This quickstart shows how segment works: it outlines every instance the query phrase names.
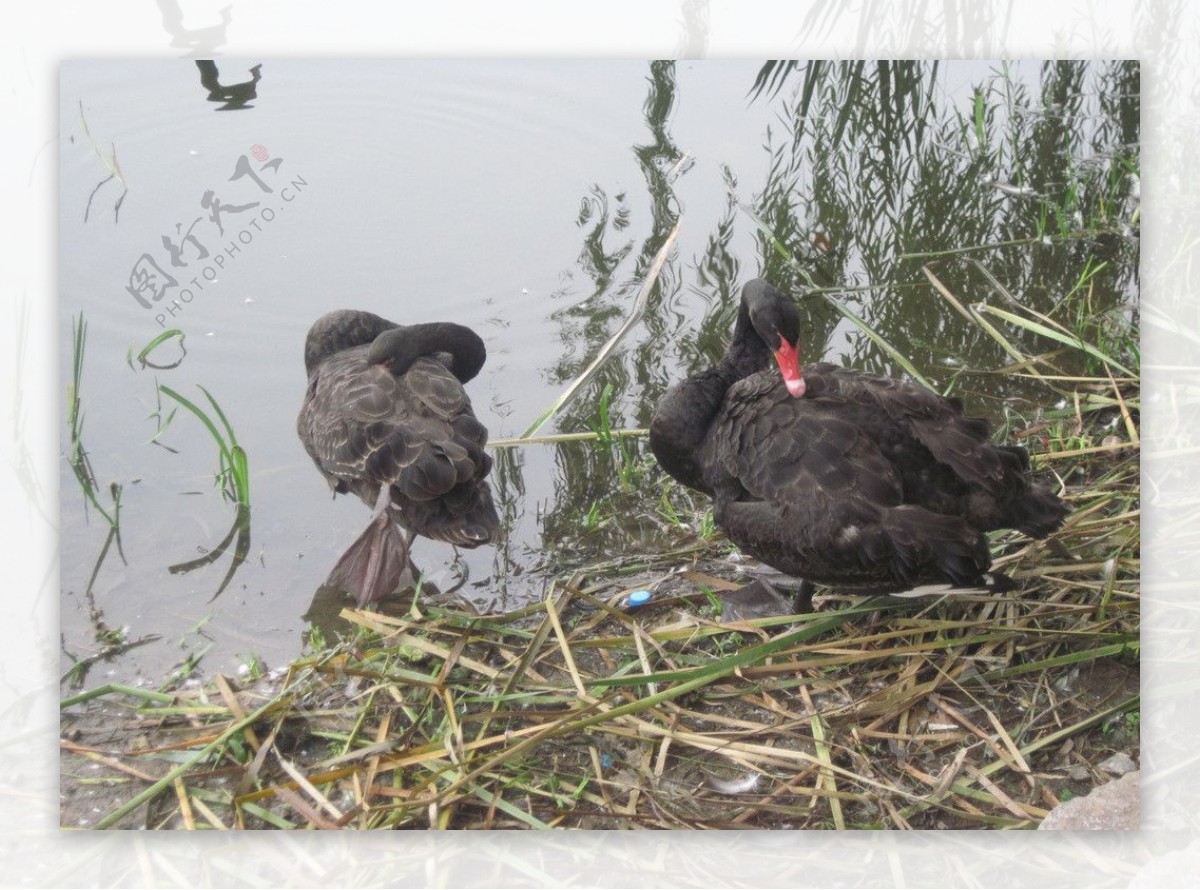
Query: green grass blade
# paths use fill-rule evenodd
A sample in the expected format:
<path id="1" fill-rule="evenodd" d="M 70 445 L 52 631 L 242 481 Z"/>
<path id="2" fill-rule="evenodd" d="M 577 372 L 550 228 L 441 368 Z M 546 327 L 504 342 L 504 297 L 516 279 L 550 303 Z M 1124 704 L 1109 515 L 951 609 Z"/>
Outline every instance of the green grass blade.
<path id="1" fill-rule="evenodd" d="M 185 335 L 181 329 L 170 329 L 162 332 L 146 344 L 136 355 L 136 359 L 143 368 L 149 366 L 159 369 L 176 367 L 179 362 L 164 366 L 155 365 L 149 361 L 149 356 L 161 345 L 173 339 L 178 339 L 180 349 L 186 353 L 184 345 Z"/>
<path id="2" fill-rule="evenodd" d="M 601 437 L 596 431 L 585 432 L 548 434 L 540 436 L 526 436 L 503 438 L 491 440 L 486 444 L 489 449 L 509 448 L 535 444 L 557 444 L 567 442 L 600 441 Z M 638 438 L 647 436 L 649 431 L 644 428 L 611 430 L 607 433 L 612 439 L 627 438 Z"/>
<path id="3" fill-rule="evenodd" d="M 532 828 L 543 830 L 550 830 L 552 826 L 504 799 L 499 795 L 491 792 L 474 782 L 468 782 L 466 787 L 483 801 L 495 807 Z"/>
<path id="4" fill-rule="evenodd" d="M 714 660 L 698 668 L 667 671 L 644 675 L 598 678 L 587 681 L 590 687 L 626 686 L 658 683 L 679 682 L 690 685 L 695 679 L 704 682 L 732 673 L 735 669 L 749 665 L 790 646 L 825 633 L 841 625 L 849 616 L 897 606 L 895 602 L 878 596 L 853 607 L 807 622 L 803 626 L 767 642 L 745 647 L 731 654 Z"/>
<path id="5" fill-rule="evenodd" d="M 221 459 L 228 463 L 232 463 L 228 445 L 213 422 L 203 410 L 190 400 L 164 384 L 159 384 L 160 390 L 186 408 L 204 424 L 219 447 Z"/>
<path id="6" fill-rule="evenodd" d="M 927 388 L 936 391 L 926 377 L 918 371 L 911 361 L 896 349 L 874 330 L 862 319 L 834 298 L 828 295 L 820 295 L 840 313 L 859 328 L 896 363 L 901 367 L 915 380 Z"/>
<path id="7" fill-rule="evenodd" d="M 1012 324 L 1063 344 L 1080 350 L 1121 372 L 1125 376 L 1136 378 L 1140 376 L 1094 347 L 1073 336 L 1059 332 L 1047 326 L 1007 311 L 982 303 L 976 309 L 1007 321 Z"/>
<path id="8" fill-rule="evenodd" d="M 250 502 L 248 460 L 246 453 L 240 445 L 234 445 L 231 450 L 233 476 L 238 502 L 248 506 Z"/>
<path id="9" fill-rule="evenodd" d="M 1198 347 L 1200 347 L 1200 333 L 1193 329 L 1179 323 L 1156 307 L 1145 303 L 1142 307 L 1142 319 L 1159 329 L 1164 330 L 1172 334 L 1189 340 Z"/>
<path id="10" fill-rule="evenodd" d="M 166 385 L 159 384 L 159 389 L 191 412 L 206 426 L 219 450 L 219 475 L 232 479 L 235 500 L 241 504 L 249 506 L 249 488 L 248 459 L 243 449 L 237 445 L 231 425 L 214 398 L 203 387 L 199 387 L 209 400 L 229 435 L 232 442 L 228 444 L 210 417 L 199 406 Z"/>
<path id="11" fill-rule="evenodd" d="M 232 446 L 237 446 L 237 439 L 231 424 L 215 399 L 203 385 L 196 384 L 208 399 L 218 417 L 222 423 L 228 435 L 229 444 Z"/>
<path id="12" fill-rule="evenodd" d="M 1014 361 L 1023 363 L 1028 361 L 1028 357 L 1021 352 L 973 307 L 965 306 L 936 275 L 929 264 L 925 264 L 921 269 L 938 293 L 958 312 L 966 319 L 976 324 L 986 332 Z M 1030 369 L 1037 375 L 1036 369 Z"/>

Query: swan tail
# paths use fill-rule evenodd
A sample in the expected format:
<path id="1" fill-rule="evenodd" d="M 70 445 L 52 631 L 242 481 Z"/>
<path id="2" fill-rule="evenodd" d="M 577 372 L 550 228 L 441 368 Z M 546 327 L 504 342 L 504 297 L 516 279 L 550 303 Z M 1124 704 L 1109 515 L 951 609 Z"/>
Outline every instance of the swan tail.
<path id="1" fill-rule="evenodd" d="M 990 556 L 984 536 L 957 517 L 940 514 L 916 506 L 899 506 L 886 511 L 880 527 L 894 549 L 896 559 L 892 561 L 893 578 L 897 583 L 912 584 L 929 574 L 930 568 L 956 585 L 971 586 L 981 584 L 983 573 L 990 567 Z"/>

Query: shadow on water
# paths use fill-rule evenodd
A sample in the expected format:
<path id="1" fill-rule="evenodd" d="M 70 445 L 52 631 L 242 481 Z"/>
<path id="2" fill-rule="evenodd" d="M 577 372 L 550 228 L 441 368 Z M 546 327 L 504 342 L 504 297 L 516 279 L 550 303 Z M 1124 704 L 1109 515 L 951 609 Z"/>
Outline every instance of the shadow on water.
<path id="1" fill-rule="evenodd" d="M 207 102 L 222 103 L 215 111 L 246 110 L 255 107 L 247 103 L 257 98 L 257 85 L 261 79 L 261 64 L 257 64 L 249 68 L 250 80 L 232 84 L 221 84 L 218 67 L 213 60 L 197 60 L 196 65 L 200 72 L 201 84 L 207 92 Z"/>

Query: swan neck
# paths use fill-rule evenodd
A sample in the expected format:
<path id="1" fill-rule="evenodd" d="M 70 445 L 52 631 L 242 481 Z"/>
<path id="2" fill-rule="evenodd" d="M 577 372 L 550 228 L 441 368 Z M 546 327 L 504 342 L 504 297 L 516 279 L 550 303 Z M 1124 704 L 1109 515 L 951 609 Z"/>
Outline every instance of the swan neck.
<path id="1" fill-rule="evenodd" d="M 744 300 L 740 306 L 731 341 L 725 355 L 717 366 L 730 385 L 769 366 L 771 355 L 771 351 L 758 332 L 753 326 L 747 305 Z"/>
<path id="2" fill-rule="evenodd" d="M 403 328 L 403 348 L 400 355 L 393 359 L 392 370 L 397 375 L 403 373 L 417 357 L 445 353 L 450 354 L 452 362 L 451 371 L 462 384 L 476 377 L 486 360 L 486 349 L 482 340 L 475 332 L 464 326 L 453 323 L 442 322 L 412 325 Z"/>
<path id="3" fill-rule="evenodd" d="M 305 360 L 306 372 L 310 377 L 318 366 L 332 355 L 350 348 L 371 344 L 382 332 L 396 327 L 395 323 L 369 312 L 352 310 L 337 310 L 322 316 L 311 328 L 305 341 Z"/>

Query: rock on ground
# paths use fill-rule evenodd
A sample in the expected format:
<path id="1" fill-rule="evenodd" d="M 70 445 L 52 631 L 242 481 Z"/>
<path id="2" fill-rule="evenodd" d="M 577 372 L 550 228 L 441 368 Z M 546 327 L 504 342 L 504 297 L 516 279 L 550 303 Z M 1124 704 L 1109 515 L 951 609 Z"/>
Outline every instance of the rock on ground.
<path id="1" fill-rule="evenodd" d="M 1140 825 L 1140 771 L 1135 771 L 1115 780 L 1099 786 L 1086 796 L 1070 800 L 1054 808 L 1039 826 L 1039 830 L 1137 830 Z"/>

